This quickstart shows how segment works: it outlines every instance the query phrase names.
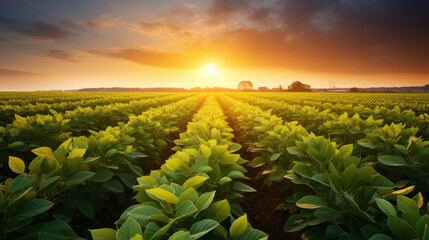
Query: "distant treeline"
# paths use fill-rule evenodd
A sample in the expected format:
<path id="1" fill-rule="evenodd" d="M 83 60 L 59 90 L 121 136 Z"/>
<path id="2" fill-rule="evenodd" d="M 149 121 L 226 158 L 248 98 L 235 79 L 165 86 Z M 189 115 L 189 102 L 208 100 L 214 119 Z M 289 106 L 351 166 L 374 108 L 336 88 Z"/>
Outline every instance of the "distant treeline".
<path id="1" fill-rule="evenodd" d="M 115 87 L 110 88 L 85 88 L 74 90 L 68 90 L 66 91 L 79 92 L 233 92 L 238 91 L 237 89 L 216 87 L 210 88 L 203 88 L 197 87 L 189 89 L 181 88 L 166 87 L 150 88 L 131 88 Z M 382 87 L 360 88 L 346 88 L 324 89 L 321 88 L 317 89 L 311 89 L 314 91 L 348 91 L 352 89 L 352 92 L 429 92 L 429 84 L 423 86 L 396 87 Z M 261 90 L 262 91 L 288 91 L 288 89 L 282 89 L 275 88 L 271 89 Z M 257 90 L 246 90 L 249 91 L 259 91 Z"/>

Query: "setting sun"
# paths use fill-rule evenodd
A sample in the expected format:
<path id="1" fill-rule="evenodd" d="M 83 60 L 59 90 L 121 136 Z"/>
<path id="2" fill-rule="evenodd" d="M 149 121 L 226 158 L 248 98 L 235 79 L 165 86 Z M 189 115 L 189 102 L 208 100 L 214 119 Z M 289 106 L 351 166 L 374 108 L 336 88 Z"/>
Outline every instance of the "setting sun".
<path id="1" fill-rule="evenodd" d="M 215 65 L 211 63 L 212 64 L 208 64 L 203 67 L 203 71 L 204 70 L 209 73 L 213 73 L 212 74 L 217 72 L 216 65 Z"/>

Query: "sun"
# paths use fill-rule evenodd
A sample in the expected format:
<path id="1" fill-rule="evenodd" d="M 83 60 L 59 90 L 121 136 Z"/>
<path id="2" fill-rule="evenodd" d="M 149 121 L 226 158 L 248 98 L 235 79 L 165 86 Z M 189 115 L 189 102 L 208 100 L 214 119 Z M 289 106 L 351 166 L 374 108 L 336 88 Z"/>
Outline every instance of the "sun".
<path id="1" fill-rule="evenodd" d="M 203 70 L 204 70 L 209 73 L 213 74 L 217 72 L 216 65 L 212 63 L 208 64 L 203 66 Z"/>

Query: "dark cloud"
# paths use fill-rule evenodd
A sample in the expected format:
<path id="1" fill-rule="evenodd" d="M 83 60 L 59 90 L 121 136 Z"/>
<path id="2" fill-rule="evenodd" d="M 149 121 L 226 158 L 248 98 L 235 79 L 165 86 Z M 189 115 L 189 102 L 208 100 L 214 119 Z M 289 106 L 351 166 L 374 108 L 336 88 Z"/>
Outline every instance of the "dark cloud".
<path id="1" fill-rule="evenodd" d="M 164 53 L 125 48 L 112 51 L 93 50 L 89 52 L 103 56 L 124 59 L 145 65 L 168 68 L 193 69 L 208 61 L 218 62 L 224 68 L 278 68 L 309 72 L 316 72 L 346 74 L 375 74 L 398 73 L 429 74 L 429 1 L 423 0 L 406 1 L 400 0 L 308 0 L 304 1 L 280 0 L 213 0 L 203 16 L 195 14 L 192 8 L 181 7 L 163 10 L 156 19 L 140 22 L 139 27 L 146 33 L 173 35 L 178 39 L 195 39 L 199 41 L 187 41 L 179 53 Z M 214 25 L 220 25 L 219 31 L 214 34 L 198 34 L 200 28 L 215 28 Z M 194 29 L 192 24 L 202 19 L 205 25 Z"/>
<path id="2" fill-rule="evenodd" d="M 34 22 L 31 27 L 27 28 L 23 27 L 15 27 L 13 28 L 16 32 L 28 37 L 31 38 L 46 40 L 59 40 L 68 38 L 73 36 L 75 34 L 69 30 L 66 29 L 52 23 L 44 22 Z"/>
<path id="3" fill-rule="evenodd" d="M 16 21 L 13 20 L 8 18 L 0 17 L 0 26 L 5 25 L 11 25 L 16 24 Z"/>
<path id="4" fill-rule="evenodd" d="M 215 42 L 229 51 L 238 52 L 241 48 L 242 57 L 237 53 L 237 58 L 256 67 L 264 67 L 268 65 L 305 71 L 340 73 L 429 73 L 429 1 L 421 0 L 410 1 L 396 0 L 323 0 L 289 1 L 279 0 L 273 4 L 262 4 L 270 1 L 241 0 L 237 1 L 229 0 L 213 0 L 208 10 L 211 23 L 219 23 L 226 24 L 232 20 L 237 21 L 243 20 L 240 29 L 230 29 L 222 34 Z M 217 48 L 213 40 L 206 47 Z M 266 56 L 261 60 L 260 56 Z"/>
<path id="5" fill-rule="evenodd" d="M 9 77 L 18 76 L 44 76 L 44 74 L 37 73 L 24 71 L 9 69 L 0 68 L 0 76 L 5 76 Z"/>
<path id="6" fill-rule="evenodd" d="M 174 53 L 157 52 L 151 51 L 145 51 L 137 49 L 122 49 L 110 51 L 94 49 L 88 51 L 89 53 L 101 56 L 113 58 L 117 58 L 127 60 L 136 63 L 149 66 L 165 68 L 180 69 L 196 69 L 201 63 L 196 56 L 184 54 Z"/>
<path id="7" fill-rule="evenodd" d="M 179 34 L 179 35 L 193 30 L 194 25 L 197 24 L 197 19 L 198 17 L 194 11 L 193 12 L 194 5 L 190 4 L 163 10 L 153 19 L 149 19 L 144 21 L 138 22 L 137 25 L 145 34 L 157 34 L 162 32 L 166 32 L 170 35 Z"/>
<path id="8" fill-rule="evenodd" d="M 10 39 L 0 38 L 0 44 L 1 42 L 6 43 L 15 43 L 18 41 L 16 40 Z"/>
<path id="9" fill-rule="evenodd" d="M 66 50 L 60 50 L 57 49 L 53 50 L 40 51 L 39 54 L 40 55 L 46 57 L 52 58 L 65 61 L 74 62 L 78 62 L 79 60 L 79 58 L 77 54 Z"/>
<path id="10" fill-rule="evenodd" d="M 209 18 L 207 22 L 211 24 L 215 24 L 224 23 L 227 21 L 237 13 L 251 11 L 252 9 L 250 2 L 251 1 L 243 0 L 213 0 L 211 5 L 207 10 L 207 12 L 210 18 Z"/>
<path id="11" fill-rule="evenodd" d="M 104 28 L 102 24 L 103 23 L 101 23 L 97 21 L 89 21 L 81 23 L 88 28 L 98 31 L 104 30 Z"/>
<path id="12" fill-rule="evenodd" d="M 40 21 L 31 22 L 30 24 L 27 24 L 10 19 L 6 18 L 0 18 L 0 27 L 3 27 L 13 32 L 26 37 L 35 39 L 48 40 L 60 40 L 64 39 L 69 38 L 75 35 L 73 32 L 59 25 L 53 23 Z"/>

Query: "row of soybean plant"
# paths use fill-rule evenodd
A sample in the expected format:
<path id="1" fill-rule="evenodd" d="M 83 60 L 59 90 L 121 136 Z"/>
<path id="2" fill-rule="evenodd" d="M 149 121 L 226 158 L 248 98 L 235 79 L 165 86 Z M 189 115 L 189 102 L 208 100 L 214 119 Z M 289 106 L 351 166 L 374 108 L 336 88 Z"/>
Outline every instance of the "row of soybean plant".
<path id="1" fill-rule="evenodd" d="M 208 239 L 242 239 L 250 240 L 267 238 L 266 234 L 251 227 L 247 222 L 247 218 L 234 203 L 238 198 L 242 197 L 242 192 L 255 190 L 239 181 L 247 178 L 243 175 L 246 171 L 242 165 L 247 162 L 234 152 L 240 149 L 240 145 L 232 142 L 233 134 L 225 119 L 226 119 L 214 95 L 209 95 L 202 107 L 194 116 L 192 122 L 188 123 L 187 130 L 181 134 L 174 148 L 177 152 L 169 157 L 159 170 L 154 170 L 150 174 L 137 178 L 138 184 L 134 188 L 137 192 L 135 198 L 139 203 L 128 208 L 116 222 L 118 229 L 104 228 L 90 230 L 94 240 L 163 239 L 175 240 Z"/>
<path id="2" fill-rule="evenodd" d="M 339 146 L 328 138 L 310 133 L 296 122 L 285 122 L 280 118 L 260 108 L 226 96 L 221 96 L 229 114 L 236 119 L 241 129 L 242 140 L 251 151 L 256 151 L 259 155 L 248 164 L 261 168 L 260 175 L 264 176 L 267 183 L 280 182 L 288 193 L 287 201 L 278 208 L 295 214 L 289 217 L 284 228 L 286 232 L 303 231 L 303 239 L 368 239 L 372 240 L 391 239 L 429 239 L 429 218 L 427 214 L 428 180 L 428 143 L 420 140 L 412 143 L 412 148 L 422 148 L 417 156 L 403 154 L 403 164 L 397 164 L 399 155 L 383 155 L 385 151 L 395 149 L 395 143 L 389 142 L 383 150 L 373 149 L 374 158 L 362 158 L 354 153 L 354 146 L 350 144 Z M 388 132 L 396 131 L 393 127 Z"/>
<path id="3" fill-rule="evenodd" d="M 294 118 L 305 128 L 307 132 L 312 132 L 317 135 L 326 137 L 330 139 L 338 145 L 353 144 L 353 155 L 359 156 L 367 162 L 378 162 L 384 165 L 405 167 L 407 169 L 399 168 L 392 168 L 388 170 L 379 170 L 391 180 L 399 180 L 403 178 L 412 178 L 414 182 L 419 182 L 418 186 L 418 191 L 427 192 L 429 188 L 429 180 L 427 174 L 427 167 L 421 167 L 426 165 L 426 159 L 429 158 L 429 141 L 424 133 L 428 131 L 429 120 L 423 120 L 414 126 L 410 123 L 410 127 L 402 122 L 388 125 L 382 125 L 382 120 L 373 120 L 371 117 L 365 120 L 360 119 L 359 116 L 348 117 L 344 114 L 340 116 L 331 114 L 330 120 L 315 112 L 311 113 L 306 111 L 304 106 L 302 113 L 299 109 L 298 118 Z M 267 106 L 267 104 L 279 109 L 283 109 L 287 107 L 267 100 L 264 100 L 254 104 Z M 283 120 L 288 121 L 288 118 L 282 117 Z M 320 126 L 316 129 L 310 126 Z M 307 118 L 307 120 L 300 120 Z"/>
<path id="4" fill-rule="evenodd" d="M 91 237 L 87 229 L 102 226 L 127 206 L 129 201 L 129 194 L 133 185 L 137 184 L 136 178 L 143 175 L 144 166 L 153 165 L 156 158 L 166 146 L 168 141 L 172 141 L 172 134 L 178 131 L 178 127 L 189 116 L 193 114 L 205 97 L 203 93 L 171 104 L 151 109 L 138 116 L 131 116 L 129 122 L 97 132 L 88 137 L 83 136 L 70 138 L 56 147 L 48 146 L 35 148 L 30 151 L 36 157 L 30 161 L 24 161 L 15 156 L 9 156 L 8 165 L 11 171 L 0 187 L 0 239 L 13 239 L 18 238 L 27 239 L 73 239 L 79 236 Z"/>
<path id="5" fill-rule="evenodd" d="M 80 98 L 80 95 L 76 95 L 72 98 L 67 98 L 59 96 L 58 97 L 55 102 L 48 101 L 40 95 L 40 102 L 38 101 L 34 103 L 26 103 L 25 95 L 18 99 L 24 101 L 21 103 L 8 104 L 7 101 L 0 102 L 0 125 L 2 126 L 13 122 L 16 114 L 23 117 L 39 114 L 50 114 L 50 110 L 54 110 L 57 112 L 62 112 L 74 110 L 78 107 L 83 107 L 81 108 L 89 107 L 94 108 L 98 106 L 103 106 L 118 103 L 122 103 L 124 104 L 150 98 L 159 97 L 170 95 L 174 93 L 153 93 L 149 94 L 145 93 L 126 95 L 121 94 L 117 95 L 112 95 L 107 93 L 93 98 Z"/>
<path id="6" fill-rule="evenodd" d="M 422 113 L 429 112 L 429 95 L 424 93 L 393 93 L 321 93 L 316 94 L 312 93 L 279 93 L 273 92 L 268 94 L 264 93 L 249 93 L 251 95 L 284 102 L 287 104 L 296 105 L 308 105 L 315 106 L 322 110 L 328 109 L 343 112 L 342 108 L 364 107 L 362 108 L 373 109 L 379 107 L 390 109 L 397 108 L 401 110 L 412 110 L 419 114 Z"/>
<path id="7" fill-rule="evenodd" d="M 243 100 L 267 110 L 270 109 L 272 113 L 277 115 L 287 122 L 297 121 L 310 132 L 330 138 L 339 144 L 357 143 L 361 139 L 365 138 L 368 133 L 381 135 L 389 129 L 397 129 L 388 138 L 399 138 L 401 132 L 408 136 L 401 136 L 402 138 L 406 137 L 407 140 L 411 138 L 420 137 L 427 139 L 429 138 L 429 116 L 426 112 L 419 115 L 410 110 L 399 111 L 399 108 L 389 109 L 382 107 L 369 110 L 356 107 L 349 111 L 343 108 L 344 112 L 338 113 L 333 112 L 329 109 L 321 110 L 314 106 L 289 105 L 279 101 L 236 94 L 232 96 L 238 99 Z"/>
<path id="8" fill-rule="evenodd" d="M 0 168 L 6 164 L 9 155 L 18 156 L 25 160 L 33 158 L 30 150 L 42 146 L 47 146 L 53 148 L 57 147 L 68 138 L 85 135 L 91 135 L 95 131 L 103 130 L 110 126 L 117 126 L 119 122 L 128 122 L 133 115 L 138 115 L 152 107 L 159 107 L 163 105 L 170 104 L 176 101 L 190 97 L 195 95 L 178 94 L 161 97 L 157 97 L 149 99 L 145 99 L 131 103 L 123 104 L 113 104 L 91 108 L 78 108 L 72 111 L 67 111 L 63 114 L 52 111 L 52 115 L 39 115 L 24 117 L 17 116 L 13 123 L 0 128 Z"/>

